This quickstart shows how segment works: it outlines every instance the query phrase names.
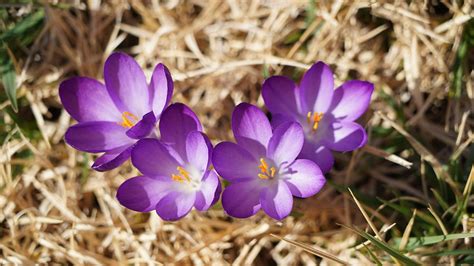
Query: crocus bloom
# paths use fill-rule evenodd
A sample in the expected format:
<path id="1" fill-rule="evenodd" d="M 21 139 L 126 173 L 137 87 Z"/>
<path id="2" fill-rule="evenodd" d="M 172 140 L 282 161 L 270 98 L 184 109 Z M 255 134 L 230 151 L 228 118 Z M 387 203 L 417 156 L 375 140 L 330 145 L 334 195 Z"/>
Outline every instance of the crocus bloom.
<path id="1" fill-rule="evenodd" d="M 130 209 L 140 212 L 147 212 L 155 210 L 162 219 L 170 221 L 178 220 L 190 212 L 193 207 L 201 211 L 206 210 L 219 199 L 221 189 L 219 180 L 215 171 L 210 169 L 210 163 L 212 147 L 206 135 L 201 132 L 202 128 L 198 119 L 190 109 L 182 104 L 173 104 L 163 112 L 159 126 L 162 140 L 148 138 L 138 141 L 132 152 L 132 163 L 143 175 L 129 179 L 120 186 L 117 193 L 117 198 L 122 205 Z"/>
<path id="2" fill-rule="evenodd" d="M 301 150 L 304 140 L 303 128 L 296 122 L 283 123 L 274 129 L 273 132 L 269 121 L 263 112 L 255 106 L 243 102 L 234 109 L 232 117 L 232 129 L 237 143 L 225 142 L 219 143 L 215 148 L 213 154 L 213 164 L 216 170 L 222 177 L 231 183 L 225 189 L 222 196 L 222 204 L 224 209 L 229 215 L 239 218 L 244 218 L 252 216 L 262 208 L 272 218 L 280 220 L 289 215 L 292 209 L 293 201 L 293 196 L 304 198 L 309 197 L 317 193 L 325 183 L 325 179 L 319 168 L 314 162 L 304 159 L 295 159 Z"/>
<path id="3" fill-rule="evenodd" d="M 347 152 L 362 147 L 367 142 L 367 135 L 363 127 L 354 122 L 365 112 L 368 107 L 372 93 L 374 89 L 373 84 L 365 81 L 354 80 L 343 83 L 338 89 L 334 90 L 334 81 L 333 74 L 328 66 L 322 62 L 317 62 L 304 75 L 299 86 L 287 77 L 281 76 L 272 76 L 263 83 L 262 93 L 265 103 L 272 114 L 272 125 L 276 126 L 287 121 L 297 121 L 303 126 L 305 137 L 304 145 L 299 158 L 309 159 L 317 163 L 324 173 L 328 172 L 334 163 L 334 159 L 331 151 Z"/>
<path id="4" fill-rule="evenodd" d="M 105 61 L 104 72 L 105 86 L 97 80 L 85 77 L 75 77 L 62 82 L 59 89 L 60 98 L 67 112 L 80 123 L 70 126 L 65 135 L 65 141 L 73 147 L 81 151 L 95 153 L 106 152 L 96 160 L 92 167 L 96 170 L 101 171 L 109 170 L 119 166 L 130 157 L 132 148 L 136 141 L 154 134 L 155 125 L 164 109 L 169 103 L 173 90 L 173 83 L 170 73 L 163 64 L 159 64 L 155 67 L 149 85 L 142 70 L 133 58 L 123 53 L 114 53 Z"/>

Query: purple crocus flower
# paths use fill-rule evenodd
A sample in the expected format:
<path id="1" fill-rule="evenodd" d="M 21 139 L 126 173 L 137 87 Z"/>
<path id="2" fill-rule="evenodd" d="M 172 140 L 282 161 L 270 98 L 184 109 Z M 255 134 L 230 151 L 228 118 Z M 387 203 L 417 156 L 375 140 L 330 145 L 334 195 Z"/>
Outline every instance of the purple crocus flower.
<path id="1" fill-rule="evenodd" d="M 213 154 L 213 163 L 216 170 L 222 177 L 231 183 L 224 191 L 222 197 L 222 204 L 224 209 L 229 215 L 239 218 L 244 218 L 252 216 L 262 208 L 268 215 L 275 219 L 280 220 L 289 215 L 292 209 L 293 201 L 293 196 L 304 198 L 314 195 L 325 185 L 325 179 L 320 169 L 314 162 L 304 159 L 296 159 L 302 148 L 304 140 L 303 128 L 297 122 L 289 122 L 283 123 L 274 129 L 273 132 L 269 121 L 263 112 L 255 106 L 243 102 L 234 109 L 232 117 L 232 128 L 237 144 L 229 142 L 219 143 L 215 148 Z"/>
<path id="2" fill-rule="evenodd" d="M 287 77 L 281 76 L 272 76 L 263 83 L 262 93 L 265 103 L 272 114 L 272 125 L 276 126 L 287 121 L 297 121 L 303 126 L 305 137 L 303 148 L 298 158 L 309 159 L 317 163 L 324 173 L 328 172 L 334 163 L 334 159 L 331 151 L 345 152 L 354 150 L 365 145 L 367 140 L 367 135 L 363 127 L 354 122 L 365 112 L 368 107 L 374 87 L 372 83 L 356 80 L 349 81 L 341 85 L 338 89 L 334 90 L 334 81 L 333 74 L 329 67 L 322 62 L 316 62 L 304 75 L 299 86 Z"/>
<path id="3" fill-rule="evenodd" d="M 132 163 L 143 175 L 129 179 L 120 186 L 117 192 L 117 198 L 122 205 L 130 209 L 140 212 L 147 212 L 155 210 L 162 219 L 170 221 L 178 220 L 188 214 L 193 207 L 200 211 L 206 210 L 216 202 L 220 196 L 221 188 L 217 174 L 210 167 L 212 147 L 208 138 L 202 132 L 202 127 L 196 115 L 186 106 L 178 103 L 170 106 L 163 112 L 159 126 L 162 140 L 152 139 L 142 139 L 137 143 L 132 152 Z"/>
<path id="4" fill-rule="evenodd" d="M 142 70 L 133 58 L 123 53 L 114 53 L 105 61 L 104 72 L 105 86 L 97 80 L 85 77 L 74 77 L 62 82 L 59 89 L 60 98 L 67 112 L 80 123 L 70 126 L 65 135 L 65 141 L 73 147 L 81 151 L 95 153 L 106 152 L 96 160 L 92 168 L 99 171 L 106 171 L 119 166 L 130 157 L 132 148 L 136 141 L 154 134 L 155 125 L 164 109 L 169 103 L 173 90 L 173 84 L 171 76 L 167 68 L 163 64 L 159 64 L 155 67 L 149 85 Z"/>

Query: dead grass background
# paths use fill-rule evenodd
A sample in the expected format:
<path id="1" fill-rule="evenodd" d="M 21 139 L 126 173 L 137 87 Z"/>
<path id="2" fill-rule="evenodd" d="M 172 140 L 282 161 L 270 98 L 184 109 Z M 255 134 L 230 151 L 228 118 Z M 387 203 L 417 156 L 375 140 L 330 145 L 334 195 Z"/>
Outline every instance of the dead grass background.
<path id="1" fill-rule="evenodd" d="M 88 169 L 94 158 L 64 145 L 63 134 L 72 121 L 59 102 L 58 85 L 64 78 L 80 75 L 102 78 L 103 61 L 113 50 L 121 50 L 133 55 L 149 74 L 157 62 L 164 62 L 170 69 L 175 82 L 173 101 L 189 104 L 198 115 L 213 142 L 233 139 L 228 125 L 233 107 L 243 101 L 263 106 L 260 90 L 265 75 L 282 74 L 297 77 L 315 61 L 322 60 L 332 66 L 339 84 L 347 79 L 362 79 L 374 82 L 376 90 L 371 108 L 361 121 L 371 133 L 373 127 L 394 129 L 413 146 L 387 153 L 386 148 L 393 145 L 388 138 L 370 137 L 368 146 L 358 152 L 337 155 L 336 167 L 326 177 L 335 184 L 354 187 L 368 195 L 383 197 L 392 190 L 426 203 L 431 201 L 430 191 L 418 177 L 424 175 L 424 160 L 437 171 L 444 171 L 440 165 L 452 156 L 464 157 L 473 139 L 473 72 L 465 75 L 465 97 L 459 98 L 449 97 L 453 80 L 452 68 L 465 24 L 473 15 L 473 2 L 448 1 L 359 1 L 271 1 L 199 1 L 106 1 L 65 1 L 66 9 L 44 4 L 7 7 L 28 12 L 42 6 L 46 11 L 46 21 L 43 30 L 23 57 L 15 58 L 19 74 L 19 97 L 24 102 L 18 118 L 34 121 L 39 131 L 34 136 L 15 124 L 6 109 L 9 102 L 0 103 L 8 137 L 3 140 L 0 155 L 0 263 L 10 264 L 57 263 L 117 265 L 130 263 L 220 265 L 236 264 L 327 265 L 335 262 L 311 254 L 271 235 L 281 236 L 327 252 L 350 264 L 368 265 L 372 263 L 367 254 L 352 247 L 361 242 L 355 234 L 337 224 L 355 225 L 364 228 L 367 224 L 349 194 L 338 192 L 335 186 L 327 185 L 323 191 L 310 199 L 295 201 L 295 214 L 278 223 L 261 214 L 246 220 L 231 219 L 225 216 L 219 206 L 206 213 L 194 212 L 176 223 L 163 222 L 154 213 L 142 214 L 123 209 L 115 199 L 116 189 L 124 180 L 138 173 L 128 163 L 117 170 L 101 173 Z M 375 219 L 381 234 L 393 229 L 397 235 L 404 232 L 406 223 L 367 207 L 366 211 Z M 425 263 L 448 262 L 450 258 L 423 258 L 412 255 Z"/>

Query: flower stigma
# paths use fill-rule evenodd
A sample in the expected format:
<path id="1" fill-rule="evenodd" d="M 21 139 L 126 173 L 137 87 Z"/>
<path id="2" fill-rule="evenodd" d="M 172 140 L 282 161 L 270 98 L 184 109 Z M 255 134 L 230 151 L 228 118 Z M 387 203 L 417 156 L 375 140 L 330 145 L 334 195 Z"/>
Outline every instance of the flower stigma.
<path id="1" fill-rule="evenodd" d="M 311 125 L 312 125 L 312 131 L 314 132 L 318 129 L 320 121 L 321 121 L 324 115 L 322 112 L 317 112 L 311 113 L 313 112 L 308 112 L 307 115 L 307 123 Z"/>
<path id="2" fill-rule="evenodd" d="M 123 112 L 121 117 L 123 122 L 119 123 L 122 127 L 129 128 L 133 127 L 139 120 L 139 118 L 133 114 L 129 112 L 125 111 L 126 112 Z"/>
<path id="3" fill-rule="evenodd" d="M 269 179 L 274 177 L 276 173 L 276 168 L 272 166 L 273 167 L 269 168 L 267 163 L 266 162 L 263 158 L 260 158 L 260 165 L 257 167 L 260 169 L 261 173 L 257 174 L 260 179 Z"/>

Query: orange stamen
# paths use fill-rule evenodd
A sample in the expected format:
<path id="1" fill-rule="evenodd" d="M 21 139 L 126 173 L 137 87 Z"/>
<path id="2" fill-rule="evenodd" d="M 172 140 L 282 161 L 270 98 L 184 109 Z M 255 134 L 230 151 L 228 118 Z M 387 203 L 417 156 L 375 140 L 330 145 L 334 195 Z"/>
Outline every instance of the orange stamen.
<path id="1" fill-rule="evenodd" d="M 276 172 L 276 168 L 272 166 L 269 170 L 269 168 L 268 165 L 264 159 L 262 157 L 260 160 L 260 165 L 257 167 L 260 169 L 261 173 L 257 174 L 260 179 L 269 179 L 275 176 Z"/>
<path id="2" fill-rule="evenodd" d="M 191 182 L 191 180 L 189 172 L 182 167 L 178 165 L 177 170 L 179 174 L 172 174 L 171 178 L 172 178 L 173 181 L 182 182 L 184 181 Z"/>
<path id="3" fill-rule="evenodd" d="M 308 124 L 312 125 L 312 131 L 316 131 L 318 129 L 320 121 L 323 119 L 324 114 L 321 112 L 313 112 L 315 113 L 308 112 L 307 115 L 307 120 Z"/>
<path id="4" fill-rule="evenodd" d="M 118 124 L 126 128 L 130 128 L 134 126 L 139 120 L 139 118 L 133 114 L 129 112 L 125 111 L 127 112 L 123 112 L 121 118 L 122 118 L 122 122 Z"/>

